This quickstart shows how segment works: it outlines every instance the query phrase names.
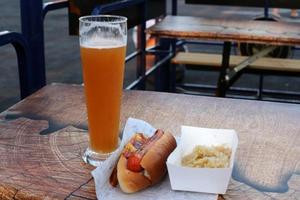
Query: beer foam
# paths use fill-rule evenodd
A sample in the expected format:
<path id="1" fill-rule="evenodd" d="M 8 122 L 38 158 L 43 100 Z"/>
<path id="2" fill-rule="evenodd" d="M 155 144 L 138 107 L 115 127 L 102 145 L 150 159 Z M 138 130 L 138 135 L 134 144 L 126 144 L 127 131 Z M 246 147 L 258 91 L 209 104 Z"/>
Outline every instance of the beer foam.
<path id="1" fill-rule="evenodd" d="M 91 48 L 114 48 L 126 46 L 127 42 L 127 29 L 126 27 L 125 32 L 122 31 L 121 26 L 120 24 L 111 24 L 103 22 L 94 22 L 87 26 L 81 26 L 80 29 L 80 45 L 84 47 Z M 110 36 L 106 34 L 110 34 L 107 32 L 103 32 L 99 31 L 99 28 L 106 28 L 110 29 L 111 32 L 116 32 L 120 35 L 116 36 L 112 35 Z"/>
<path id="2" fill-rule="evenodd" d="M 82 42 L 81 42 L 80 46 L 82 47 L 89 48 L 95 48 L 99 49 L 110 48 L 115 48 L 122 47 L 126 46 L 126 43 L 116 40 L 101 40 L 97 39 L 97 40 L 90 39 L 90 40 Z"/>

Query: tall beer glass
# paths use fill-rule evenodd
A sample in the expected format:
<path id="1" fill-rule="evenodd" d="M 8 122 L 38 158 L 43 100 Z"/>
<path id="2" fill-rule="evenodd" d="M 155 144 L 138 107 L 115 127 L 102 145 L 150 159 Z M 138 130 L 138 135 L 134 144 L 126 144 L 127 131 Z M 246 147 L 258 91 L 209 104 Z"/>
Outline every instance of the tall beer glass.
<path id="1" fill-rule="evenodd" d="M 88 118 L 89 134 L 89 146 L 83 156 L 84 161 L 93 165 L 97 166 L 113 152 L 118 148 L 119 138 L 119 129 L 120 111 L 123 83 L 125 55 L 127 40 L 127 19 L 120 16 L 101 15 L 97 16 L 86 16 L 79 19 L 80 23 L 79 27 L 80 37 L 80 49 L 83 72 L 84 86 Z"/>

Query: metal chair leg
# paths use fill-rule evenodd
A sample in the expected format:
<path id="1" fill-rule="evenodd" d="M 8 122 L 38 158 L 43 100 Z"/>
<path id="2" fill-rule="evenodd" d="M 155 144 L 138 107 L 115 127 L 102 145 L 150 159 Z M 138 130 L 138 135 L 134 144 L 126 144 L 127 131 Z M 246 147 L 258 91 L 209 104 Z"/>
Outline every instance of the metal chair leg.
<path id="1" fill-rule="evenodd" d="M 227 70 L 229 67 L 230 58 L 231 46 L 231 42 L 224 42 L 223 51 L 222 64 L 220 73 L 217 86 L 216 96 L 221 97 L 225 97 L 227 88 L 227 82 L 225 78 L 226 74 L 227 74 Z"/>
<path id="2" fill-rule="evenodd" d="M 263 87 L 264 75 L 262 74 L 261 73 L 259 79 L 259 83 L 258 98 L 260 100 L 262 100 Z"/>

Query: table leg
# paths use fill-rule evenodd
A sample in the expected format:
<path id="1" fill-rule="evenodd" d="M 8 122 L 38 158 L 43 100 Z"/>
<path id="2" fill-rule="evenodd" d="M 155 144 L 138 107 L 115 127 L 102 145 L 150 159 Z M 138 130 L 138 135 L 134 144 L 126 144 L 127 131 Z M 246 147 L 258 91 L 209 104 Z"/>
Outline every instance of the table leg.
<path id="1" fill-rule="evenodd" d="M 146 71 L 146 52 L 145 54 L 146 48 L 146 42 L 145 27 L 145 23 L 141 24 L 143 25 L 138 25 L 137 30 L 137 46 L 139 51 L 140 49 L 141 53 L 137 58 L 136 73 L 136 79 L 137 79 L 144 76 Z M 136 87 L 138 88 L 136 89 L 145 90 L 146 86 L 146 84 L 145 80 L 142 80 L 140 84 Z"/>
<path id="2" fill-rule="evenodd" d="M 276 47 L 277 46 L 269 46 L 260 51 L 244 60 L 235 67 L 233 69 L 229 70 L 226 71 L 225 77 L 224 79 L 226 83 L 222 85 L 226 85 L 225 91 L 233 85 L 239 78 L 242 74 L 245 68 L 254 62 L 258 59 L 265 56 L 269 53 L 273 51 Z"/>
<path id="3" fill-rule="evenodd" d="M 158 91 L 169 91 L 170 89 L 170 82 L 171 84 L 170 77 L 170 62 L 166 62 L 168 63 L 164 64 L 157 69 L 155 73 L 155 90 Z M 171 43 L 171 40 L 169 39 L 160 39 L 159 42 L 160 46 L 159 50 L 164 50 L 169 51 Z M 166 55 L 161 55 L 157 57 L 160 60 L 164 58 L 165 56 Z"/>
<path id="4" fill-rule="evenodd" d="M 259 79 L 259 84 L 258 99 L 261 100 L 262 98 L 263 86 L 264 78 L 263 74 L 258 75 L 260 76 Z"/>
<path id="5" fill-rule="evenodd" d="M 227 71 L 229 67 L 230 58 L 231 46 L 231 42 L 224 42 L 223 48 L 222 63 L 221 69 L 218 81 L 217 87 L 216 96 L 221 97 L 225 97 L 227 88 L 227 82 L 225 78 L 226 78 Z"/>
<path id="6" fill-rule="evenodd" d="M 176 92 L 176 75 L 177 77 L 176 70 L 176 64 L 174 64 L 170 63 L 170 82 L 169 86 L 170 86 L 169 92 Z M 176 52 L 176 41 L 178 40 L 174 39 L 173 39 L 171 43 L 171 47 L 172 55 L 175 56 Z"/>

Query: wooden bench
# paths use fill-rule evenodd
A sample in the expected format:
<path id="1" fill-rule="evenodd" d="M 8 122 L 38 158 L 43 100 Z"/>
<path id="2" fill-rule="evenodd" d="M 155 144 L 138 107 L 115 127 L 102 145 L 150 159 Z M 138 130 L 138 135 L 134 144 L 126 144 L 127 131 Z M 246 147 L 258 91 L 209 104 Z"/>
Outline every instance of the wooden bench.
<path id="1" fill-rule="evenodd" d="M 300 60 L 293 59 L 289 59 L 271 58 L 264 57 L 257 60 L 253 63 L 248 66 L 247 70 L 252 71 L 267 71 L 271 73 L 288 73 L 292 74 L 296 73 L 300 73 Z M 193 68 L 197 69 L 199 68 L 204 69 L 206 68 L 220 70 L 222 61 L 222 55 L 218 54 L 198 53 L 192 52 L 194 53 L 188 52 L 179 52 L 172 60 L 172 64 L 179 64 L 194 65 Z M 242 56 L 232 55 L 230 58 L 230 68 L 233 68 L 247 58 L 246 56 Z"/>
<path id="2" fill-rule="evenodd" d="M 222 97 L 226 97 L 226 92 L 240 76 L 244 70 L 249 71 L 246 67 L 252 64 L 259 58 L 263 57 L 274 50 L 276 46 L 285 45 L 300 45 L 300 27 L 298 23 L 263 21 L 257 21 L 234 19 L 217 19 L 188 16 L 167 16 L 159 23 L 147 29 L 147 33 L 160 38 L 166 38 L 170 41 L 175 41 L 172 39 L 204 40 L 224 41 L 223 49 L 222 62 L 217 59 L 209 59 L 209 61 L 217 62 L 218 60 L 217 67 L 221 64 L 216 93 L 216 96 Z M 266 47 L 252 56 L 241 61 L 234 69 L 231 69 L 234 63 L 230 57 L 232 42 L 242 43 L 241 42 L 260 44 L 266 44 Z M 273 65 L 274 61 L 269 63 L 269 60 L 265 61 L 263 60 L 265 64 L 261 64 L 262 61 L 257 61 L 259 64 L 260 73 L 263 72 L 262 67 L 282 69 L 283 70 L 267 70 L 270 71 L 277 72 L 283 75 L 288 69 L 287 60 L 284 60 L 284 68 L 275 61 L 276 65 Z M 174 82 L 175 78 L 171 78 L 170 84 L 171 91 L 174 91 L 175 86 Z M 298 64 L 293 64 L 291 69 L 298 68 Z M 171 71 L 171 77 L 174 77 L 175 72 Z M 230 62 L 233 63 L 230 68 Z M 196 57 L 200 57 L 198 54 Z"/>

